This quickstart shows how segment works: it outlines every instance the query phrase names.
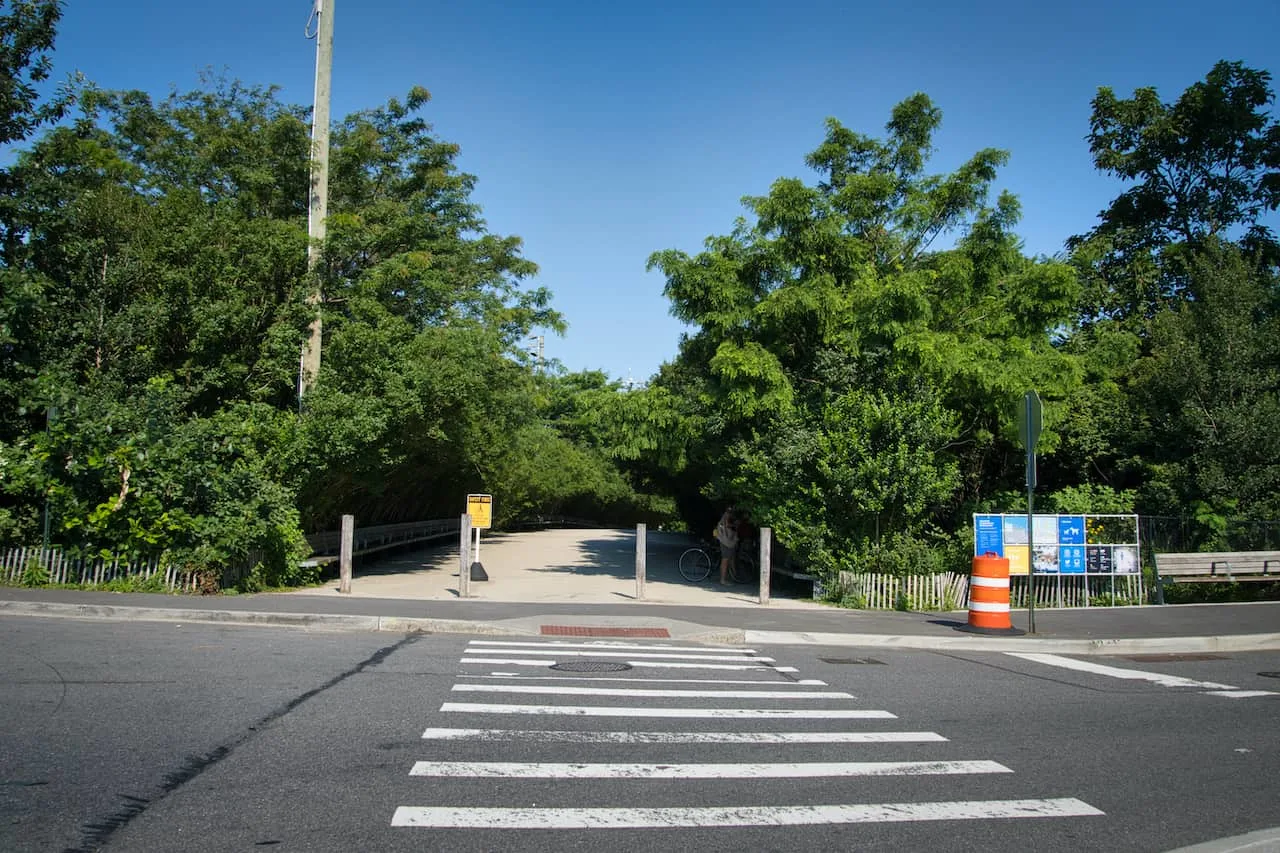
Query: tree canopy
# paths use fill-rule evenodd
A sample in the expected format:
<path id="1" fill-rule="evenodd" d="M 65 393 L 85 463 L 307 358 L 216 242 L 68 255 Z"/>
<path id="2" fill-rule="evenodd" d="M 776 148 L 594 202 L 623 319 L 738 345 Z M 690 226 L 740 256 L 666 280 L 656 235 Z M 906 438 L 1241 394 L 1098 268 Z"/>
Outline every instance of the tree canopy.
<path id="1" fill-rule="evenodd" d="M 0 537 L 31 540 L 47 501 L 57 544 L 137 552 L 157 549 L 197 567 L 256 560 L 258 583 L 297 579 L 302 532 L 335 527 L 340 513 L 355 513 L 365 524 L 454 515 L 469 490 L 503 493 L 498 520 L 548 512 L 644 513 L 652 501 L 639 495 L 597 440 L 593 446 L 548 402 L 577 379 L 535 374 L 519 347 L 533 329 L 563 330 L 548 290 L 523 284 L 538 268 L 522 256 L 520 238 L 491 234 L 471 197 L 476 179 L 455 169 L 457 146 L 438 139 L 422 116 L 430 98 L 424 89 L 342 120 L 333 131 L 329 233 L 322 255 L 327 356 L 317 385 L 300 413 L 293 386 L 307 315 L 306 214 L 309 144 L 306 109 L 282 103 L 274 90 L 211 77 L 199 89 L 156 100 L 142 91 L 104 92 L 86 84 L 75 91 L 78 115 L 39 137 L 5 174 L 14 189 L 0 209 L 5 285 L 1 375 L 10 391 L 0 415 Z"/>
<path id="2" fill-rule="evenodd" d="M 995 189 L 1008 152 L 982 148 L 951 171 L 930 170 L 943 112 L 922 92 L 893 107 L 881 136 L 867 136 L 832 118 L 805 164 L 816 178 L 781 177 L 696 254 L 664 249 L 650 255 L 674 314 L 688 325 L 677 355 L 639 392 L 599 374 L 535 364 L 523 348 L 532 333 L 566 329 L 518 236 L 491 233 L 472 195 L 478 179 L 457 169 L 458 146 L 435 135 L 425 88 L 343 118 L 332 127 L 328 231 L 320 253 L 325 362 L 301 408 L 294 385 L 308 312 L 309 109 L 281 101 L 277 90 L 211 75 L 191 92 L 104 91 L 80 79 L 41 100 L 61 5 L 53 0 L 13 0 L 0 9 L 0 144 L 13 143 L 17 156 L 0 171 L 0 543 L 34 542 L 48 518 L 56 545 L 155 554 L 215 574 L 229 564 L 255 566 L 246 586 L 302 581 L 303 533 L 334 527 L 345 512 L 366 524 L 455 516 L 469 491 L 498 494 L 496 524 L 562 514 L 629 526 L 641 520 L 708 530 L 726 503 L 741 507 L 811 572 L 964 569 L 973 511 L 1013 508 L 1024 476 L 1014 417 L 1023 392 L 1035 388 L 1046 403 L 1040 450 L 1045 505 L 1191 517 L 1196 545 L 1238 543 L 1240 524 L 1280 518 L 1279 250 L 1267 218 L 1280 206 L 1280 134 L 1269 73 L 1223 61 L 1171 103 L 1145 87 L 1126 99 L 1098 90 L 1087 139 L 1096 166 L 1125 187 L 1062 257 L 1027 257 L 1018 237 L 1019 200 Z"/>
<path id="3" fill-rule="evenodd" d="M 1002 472 L 991 457 L 999 437 L 1012 431 L 1013 395 L 1026 387 L 1042 388 L 1050 397 L 1066 395 L 1080 380 L 1074 359 L 1053 346 L 1050 331 L 1068 320 L 1078 297 L 1074 272 L 1063 263 L 1023 257 L 1012 229 L 1019 215 L 1016 199 L 1005 193 L 989 204 L 990 189 L 1006 152 L 983 149 L 949 175 L 925 171 L 942 113 L 921 93 L 894 108 L 883 139 L 871 139 L 829 119 L 824 141 L 805 161 L 820 174 L 813 186 L 791 177 L 776 181 L 767 196 L 743 199 L 750 213 L 729 235 L 709 238 L 697 257 L 671 250 L 653 254 L 649 265 L 664 272 L 673 313 L 693 326 L 674 365 L 659 376 L 649 394 L 682 398 L 693 427 L 673 434 L 694 445 L 686 452 L 702 498 L 741 503 L 806 559 L 830 568 L 851 568 L 886 531 L 917 538 L 934 532 L 953 515 L 963 497 L 980 498 Z M 941 236 L 953 239 L 949 248 L 932 247 Z"/>

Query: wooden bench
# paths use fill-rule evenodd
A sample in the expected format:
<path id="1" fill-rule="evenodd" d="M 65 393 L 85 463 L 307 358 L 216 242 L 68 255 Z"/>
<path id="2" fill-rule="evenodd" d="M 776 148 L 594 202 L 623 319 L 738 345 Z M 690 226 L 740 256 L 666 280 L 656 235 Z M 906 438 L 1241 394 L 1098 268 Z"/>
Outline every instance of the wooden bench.
<path id="1" fill-rule="evenodd" d="M 1246 551 L 1242 552 L 1161 553 L 1155 554 L 1158 599 L 1158 603 L 1164 604 L 1164 588 L 1166 583 L 1215 582 L 1280 581 L 1280 551 Z"/>

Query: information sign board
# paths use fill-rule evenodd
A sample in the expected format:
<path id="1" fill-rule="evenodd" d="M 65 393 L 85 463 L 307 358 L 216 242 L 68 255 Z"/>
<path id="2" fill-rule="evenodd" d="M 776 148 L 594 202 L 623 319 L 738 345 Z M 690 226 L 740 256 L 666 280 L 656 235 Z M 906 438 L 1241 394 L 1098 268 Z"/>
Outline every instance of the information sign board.
<path id="1" fill-rule="evenodd" d="M 991 513 L 974 515 L 974 555 L 979 556 L 990 553 L 1010 559 L 1010 575 L 1027 575 L 1033 568 L 1036 575 L 1131 575 L 1140 573 L 1137 515 L 1034 514 L 1031 539 L 1034 543 L 1034 555 L 1028 547 L 1027 515 L 1023 514 Z"/>
<path id="2" fill-rule="evenodd" d="M 491 528 L 492 512 L 492 496 L 487 494 L 468 494 L 466 512 L 470 516 L 472 529 L 487 529 Z"/>

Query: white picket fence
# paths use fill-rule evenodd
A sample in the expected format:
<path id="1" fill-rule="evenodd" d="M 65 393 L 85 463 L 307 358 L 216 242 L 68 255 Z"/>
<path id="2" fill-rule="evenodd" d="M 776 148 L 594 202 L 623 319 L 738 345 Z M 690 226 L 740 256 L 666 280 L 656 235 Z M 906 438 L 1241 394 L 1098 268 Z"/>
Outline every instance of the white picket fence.
<path id="1" fill-rule="evenodd" d="M 1142 575 L 1136 574 L 1097 575 L 1068 574 L 1064 575 L 1035 575 L 1035 603 L 1037 607 L 1088 607 L 1147 603 L 1147 592 Z M 1028 578 L 1023 575 L 1010 577 L 1010 605 L 1016 608 L 1028 606 Z"/>
<path id="2" fill-rule="evenodd" d="M 966 605 L 969 585 L 968 576 L 954 573 L 931 575 L 914 575 L 902 577 L 886 575 L 840 572 L 839 581 L 845 594 L 859 597 L 865 602 L 864 607 L 868 609 L 895 609 L 900 607 L 920 611 L 938 611 L 962 608 Z"/>
<path id="3" fill-rule="evenodd" d="M 844 595 L 861 598 L 866 609 L 907 609 L 921 611 L 964 609 L 968 606 L 969 576 L 952 573 L 924 576 L 896 576 L 841 572 L 839 578 Z M 1035 601 L 1037 607 L 1088 607 L 1146 603 L 1147 590 L 1141 574 L 1127 575 L 1061 575 L 1053 576 L 1037 575 L 1035 581 Z M 1010 579 L 1010 607 L 1021 608 L 1028 606 L 1028 585 L 1026 576 L 1015 576 Z"/>
<path id="4" fill-rule="evenodd" d="M 0 549 L 0 581 L 12 584 L 22 582 L 30 566 L 44 568 L 45 584 L 79 584 L 99 586 L 116 579 L 131 577 L 152 578 L 157 572 L 164 571 L 164 589 L 191 591 L 196 587 L 197 577 L 194 573 L 181 571 L 171 564 L 161 569 L 161 556 L 135 557 L 117 555 L 110 558 L 95 556 L 69 554 L 58 548 L 43 549 L 37 546 Z"/>

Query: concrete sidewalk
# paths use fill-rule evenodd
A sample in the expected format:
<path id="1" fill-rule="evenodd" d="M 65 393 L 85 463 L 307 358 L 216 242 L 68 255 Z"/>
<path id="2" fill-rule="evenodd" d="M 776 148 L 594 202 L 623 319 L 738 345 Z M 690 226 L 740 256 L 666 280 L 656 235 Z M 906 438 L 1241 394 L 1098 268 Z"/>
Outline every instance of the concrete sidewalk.
<path id="1" fill-rule="evenodd" d="M 472 598 L 458 597 L 458 550 L 447 546 L 403 553 L 357 569 L 351 595 L 338 594 L 336 581 L 317 588 L 290 592 L 206 597 L 11 588 L 0 588 L 0 614 L 286 626 L 325 631 L 411 631 L 518 636 L 662 636 L 687 641 L 948 650 L 1050 651 L 1077 654 L 1190 653 L 1280 649 L 1280 602 L 1233 605 L 1198 605 L 1036 610 L 1037 634 L 1020 637 L 990 637 L 964 633 L 967 612 L 913 613 L 844 610 L 809 600 L 807 583 L 775 584 L 769 606 L 761 606 L 754 586 L 720 587 L 713 579 L 692 585 L 679 575 L 676 562 L 689 540 L 673 534 L 649 533 L 646 557 L 648 580 L 643 601 L 636 597 L 634 532 L 606 530 L 557 530 L 484 536 L 480 556 L 490 580 L 471 583 Z M 1014 627 L 1027 627 L 1025 611 L 1014 612 Z"/>
<path id="2" fill-rule="evenodd" d="M 469 596 L 480 601 L 519 603 L 583 603 L 606 604 L 642 601 L 637 597 L 635 532 L 627 530 L 554 529 L 541 531 L 482 535 L 480 558 L 489 580 L 470 584 Z M 459 555 L 456 543 L 389 556 L 369 566 L 357 568 L 349 597 L 427 601 L 456 601 L 460 598 L 458 581 Z M 698 543 L 681 534 L 649 532 L 646 537 L 646 580 L 643 593 L 643 603 L 716 607 L 738 607 L 758 602 L 758 584 L 719 586 L 717 565 L 706 580 L 692 584 L 679 573 L 680 554 Z M 811 600 L 812 583 L 779 578 L 771 587 L 772 606 L 780 608 L 822 609 L 827 606 Z M 338 582 L 334 580 L 318 589 L 300 590 L 295 595 L 340 595 Z"/>

